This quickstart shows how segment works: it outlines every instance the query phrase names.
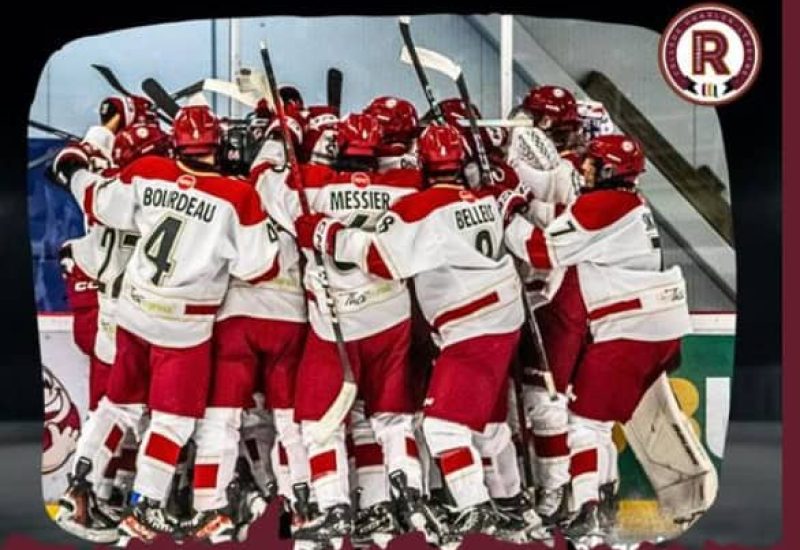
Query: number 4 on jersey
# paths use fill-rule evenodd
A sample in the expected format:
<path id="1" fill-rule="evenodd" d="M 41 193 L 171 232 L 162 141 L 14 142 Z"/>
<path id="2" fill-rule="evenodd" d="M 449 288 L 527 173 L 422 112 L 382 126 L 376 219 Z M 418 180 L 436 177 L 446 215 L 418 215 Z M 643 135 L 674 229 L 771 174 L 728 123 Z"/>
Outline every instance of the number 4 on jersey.
<path id="1" fill-rule="evenodd" d="M 156 270 L 151 279 L 154 285 L 159 285 L 163 282 L 163 278 L 172 272 L 174 264 L 171 259 L 178 235 L 183 225 L 183 220 L 170 216 L 166 216 L 162 221 L 154 230 L 145 244 L 143 250 L 144 254 L 154 265 Z"/>

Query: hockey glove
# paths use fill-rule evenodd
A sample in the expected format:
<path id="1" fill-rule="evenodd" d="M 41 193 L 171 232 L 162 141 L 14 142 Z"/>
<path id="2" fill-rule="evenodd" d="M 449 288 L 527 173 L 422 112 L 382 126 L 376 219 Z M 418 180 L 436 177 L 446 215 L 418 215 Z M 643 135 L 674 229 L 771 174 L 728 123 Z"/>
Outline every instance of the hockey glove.
<path id="1" fill-rule="evenodd" d="M 89 169 L 91 164 L 90 155 L 86 147 L 82 144 L 72 143 L 63 148 L 56 156 L 46 173 L 51 180 L 58 185 L 68 189 L 73 175 L 80 169 Z"/>
<path id="2" fill-rule="evenodd" d="M 298 245 L 302 248 L 313 249 L 325 254 L 333 255 L 336 235 L 340 230 L 344 228 L 343 224 L 336 220 L 329 218 L 322 214 L 314 213 L 301 215 L 295 222 L 295 226 Z"/>
<path id="3" fill-rule="evenodd" d="M 531 198 L 522 192 L 507 190 L 500 195 L 497 200 L 499 209 L 505 226 L 509 224 L 516 213 L 525 213 L 529 207 Z"/>

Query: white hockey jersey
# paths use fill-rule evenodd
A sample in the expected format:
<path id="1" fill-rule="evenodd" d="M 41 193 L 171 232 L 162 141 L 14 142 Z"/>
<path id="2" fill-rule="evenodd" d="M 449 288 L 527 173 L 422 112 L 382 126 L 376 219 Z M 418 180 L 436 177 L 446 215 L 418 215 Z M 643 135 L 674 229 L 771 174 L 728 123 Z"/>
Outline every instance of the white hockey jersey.
<path id="1" fill-rule="evenodd" d="M 251 282 L 272 278 L 277 273 L 278 243 L 267 231 L 267 216 L 253 187 L 246 182 L 214 173 L 196 171 L 173 159 L 149 156 L 134 161 L 111 180 L 85 170 L 77 171 L 71 182 L 72 192 L 90 217 L 107 226 L 141 234 L 125 270 L 117 312 L 118 325 L 154 344 L 170 347 L 187 347 L 196 345 L 210 338 L 214 319 L 225 294 L 231 276 Z"/>
<path id="2" fill-rule="evenodd" d="M 422 313 L 435 331 L 435 341 L 441 348 L 479 335 L 507 333 L 519 328 L 524 320 L 520 282 L 511 256 L 505 253 L 503 245 L 503 223 L 494 197 L 487 194 L 482 196 L 456 185 L 436 185 L 422 192 L 401 199 L 378 220 L 375 233 L 352 229 L 341 230 L 336 237 L 335 260 L 354 263 L 364 271 L 395 280 L 413 277 L 416 294 Z"/>
<path id="3" fill-rule="evenodd" d="M 418 170 L 408 169 L 390 170 L 384 173 L 350 172 L 339 172 L 327 166 L 309 164 L 301 167 L 303 182 L 311 209 L 336 219 L 348 226 L 372 229 L 376 220 L 399 198 L 416 192 L 421 187 L 421 175 Z M 330 257 L 324 257 L 325 268 L 344 336 L 348 340 L 364 338 L 389 328 L 410 317 L 410 298 L 404 282 L 387 280 L 360 270 L 352 263 L 335 262 Z M 293 183 L 287 182 L 287 172 L 268 171 L 263 174 L 263 195 L 267 201 L 267 207 L 279 225 L 294 233 L 294 221 L 301 213 L 298 190 Z M 322 338 L 330 341 L 334 339 L 322 284 L 322 275 L 311 252 L 305 251 L 306 257 L 304 283 L 309 301 L 309 319 L 314 330 Z"/>
<path id="4" fill-rule="evenodd" d="M 661 267 L 662 258 L 659 235 L 650 210 L 639 194 L 621 190 L 597 190 L 580 196 L 543 231 L 521 216 L 515 216 L 506 231 L 505 242 L 514 254 L 540 270 L 576 265 L 582 296 L 587 308 L 591 332 L 595 341 L 630 339 L 645 341 L 662 341 L 680 337 L 692 331 L 687 303 L 685 282 L 678 265 L 662 272 Z"/>

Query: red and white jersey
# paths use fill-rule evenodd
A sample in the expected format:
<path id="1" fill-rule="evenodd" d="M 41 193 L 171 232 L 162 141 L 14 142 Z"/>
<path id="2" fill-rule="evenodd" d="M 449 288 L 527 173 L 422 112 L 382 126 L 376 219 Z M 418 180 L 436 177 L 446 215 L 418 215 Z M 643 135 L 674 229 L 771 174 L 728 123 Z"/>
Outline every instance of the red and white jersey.
<path id="1" fill-rule="evenodd" d="M 665 271 L 661 270 L 662 257 L 660 239 L 651 211 L 639 194 L 622 190 L 597 190 L 579 196 L 567 209 L 543 230 L 535 226 L 522 216 L 516 216 L 506 229 L 505 243 L 513 254 L 539 269 L 563 268 L 576 265 L 582 295 L 587 308 L 591 332 L 596 342 L 623 338 L 646 341 L 659 341 L 678 338 L 692 331 L 686 298 L 685 282 L 678 266 Z"/>
<path id="2" fill-rule="evenodd" d="M 503 245 L 503 223 L 494 197 L 488 194 L 479 195 L 458 185 L 440 184 L 400 200 L 379 219 L 374 234 L 350 228 L 337 233 L 335 260 L 355 263 L 364 271 L 395 280 L 413 277 L 416 295 L 423 314 L 435 331 L 437 344 L 441 347 L 481 335 L 505 333 L 518 329 L 524 320 L 520 282 L 511 256 L 505 253 Z"/>
<path id="3" fill-rule="evenodd" d="M 273 219 L 268 219 L 267 230 L 273 239 L 277 239 L 279 248 L 278 263 L 278 271 L 274 278 L 252 284 L 235 278 L 231 280 L 224 302 L 217 316 L 218 321 L 231 317 L 242 317 L 300 322 L 305 322 L 308 318 L 305 292 L 302 285 L 302 271 L 300 263 L 300 254 L 293 236 L 277 225 Z M 265 205 L 266 201 L 263 179 L 259 179 L 256 187 Z"/>
<path id="4" fill-rule="evenodd" d="M 134 161 L 110 180 L 82 169 L 72 178 L 71 189 L 88 216 L 106 226 L 141 234 L 126 267 L 117 310 L 117 320 L 120 326 L 154 344 L 170 347 L 187 347 L 196 345 L 210 338 L 215 314 L 222 302 L 231 276 L 252 282 L 273 277 L 277 271 L 278 242 L 267 232 L 267 216 L 253 187 L 244 181 L 210 172 L 199 172 L 175 160 L 147 155 Z"/>
<path id="5" fill-rule="evenodd" d="M 339 172 L 328 166 L 308 164 L 301 167 L 303 184 L 312 210 L 336 219 L 350 227 L 373 228 L 377 219 L 399 198 L 417 192 L 421 185 L 421 175 L 418 170 L 410 169 L 391 170 L 384 173 L 352 172 Z M 351 340 L 363 338 L 385 330 L 408 318 L 410 314 L 410 299 L 404 281 L 390 281 L 359 270 L 355 264 L 336 262 L 329 257 L 324 257 L 325 269 L 345 339 Z M 267 206 L 278 224 L 294 233 L 294 221 L 301 213 L 298 190 L 293 183 L 287 183 L 287 172 L 267 171 L 264 176 L 262 195 L 267 202 Z M 304 251 L 306 257 L 304 285 L 309 297 L 309 319 L 316 333 L 322 338 L 330 341 L 334 339 L 324 292 L 321 282 L 323 275 L 317 266 L 312 251 Z"/>

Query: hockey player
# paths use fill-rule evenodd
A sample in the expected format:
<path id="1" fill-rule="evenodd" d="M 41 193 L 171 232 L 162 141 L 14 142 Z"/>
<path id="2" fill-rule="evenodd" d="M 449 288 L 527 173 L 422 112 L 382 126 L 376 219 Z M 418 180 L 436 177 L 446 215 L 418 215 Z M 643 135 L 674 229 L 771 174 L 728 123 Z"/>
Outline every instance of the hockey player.
<path id="1" fill-rule="evenodd" d="M 397 97 L 387 96 L 382 96 L 373 100 L 365 109 L 364 113 L 374 116 L 382 128 L 382 139 L 375 154 L 378 158 L 378 171 L 384 171 L 397 168 L 418 168 L 419 165 L 414 143 L 419 131 L 418 125 L 419 121 L 416 109 L 411 102 Z"/>
<path id="2" fill-rule="evenodd" d="M 278 456 L 286 455 L 289 479 L 281 482 L 280 492 L 286 499 L 295 500 L 290 487 L 309 484 L 310 478 L 307 453 L 301 438 L 299 424 L 294 421 L 295 380 L 307 333 L 307 313 L 305 293 L 301 281 L 300 256 L 293 237 L 270 219 L 267 229 L 270 239 L 279 243 L 279 271 L 274 278 L 253 285 L 238 279 L 231 280 L 223 305 L 217 315 L 214 331 L 214 366 L 208 406 L 195 434 L 197 449 L 195 466 L 194 507 L 199 512 L 194 521 L 194 538 L 219 542 L 243 535 L 236 532 L 234 503 L 228 502 L 226 491 L 233 480 L 239 444 L 239 432 L 232 429 L 232 420 L 241 417 L 243 409 L 251 408 L 254 391 L 265 395 L 265 409 L 270 412 L 277 436 Z M 268 428 L 255 417 L 246 430 L 253 435 L 246 441 L 245 452 L 264 499 L 272 490 L 266 484 L 266 473 L 271 450 L 266 448 Z M 251 179 L 265 206 L 270 202 L 262 173 L 273 168 L 276 160 L 274 148 L 283 146 L 272 134 L 276 124 L 275 120 L 266 132 L 270 141 L 256 158 L 251 171 Z M 297 133 L 298 145 L 302 135 Z"/>
<path id="3" fill-rule="evenodd" d="M 118 447 L 125 429 L 134 430 L 146 409 L 150 411 L 150 423 L 142 439 L 134 488 L 138 499 L 119 525 L 121 536 L 151 541 L 157 534 L 172 531 L 173 526 L 161 507 L 166 498 L 181 448 L 186 444 L 205 408 L 211 368 L 211 335 L 214 317 L 222 301 L 230 276 L 253 282 L 269 279 L 277 273 L 277 244 L 269 239 L 266 215 L 253 188 L 240 180 L 224 178 L 212 170 L 220 138 L 220 124 L 206 106 L 182 108 L 175 120 L 172 133 L 178 160 L 149 156 L 135 160 L 110 181 L 87 171 L 85 159 L 79 154 L 63 154 L 54 168 L 70 185 L 73 195 L 104 225 L 142 234 L 127 265 L 117 310 L 117 350 L 106 393 L 79 439 L 71 482 L 64 500 L 76 517 L 85 514 L 93 496 L 90 489 Z"/>
<path id="4" fill-rule="evenodd" d="M 525 405 L 534 435 L 537 509 L 547 525 L 565 524 L 570 518 L 569 496 L 571 463 L 568 435 L 567 395 L 573 372 L 588 335 L 588 323 L 579 292 L 575 267 L 538 271 L 535 266 L 521 266 L 529 301 L 536 309 L 533 313 L 541 331 L 544 347 L 557 394 L 554 400 L 546 390 L 539 369 L 526 369 Z M 508 162 L 519 176 L 521 185 L 532 197 L 526 215 L 531 222 L 543 229 L 576 198 L 583 180 L 576 166 L 577 158 L 570 147 L 577 143 L 575 136 L 579 122 L 574 96 L 566 89 L 555 86 L 541 86 L 531 89 L 518 110 L 518 116 L 533 117 L 536 128 L 516 128 L 512 131 L 508 152 Z M 525 365 L 531 367 L 531 361 L 526 359 Z"/>
<path id="5" fill-rule="evenodd" d="M 575 400 L 569 404 L 571 430 L 569 444 L 573 451 L 573 497 L 580 511 L 566 532 L 575 539 L 603 535 L 598 518 L 601 476 L 616 464 L 616 451 L 610 435 L 613 422 L 628 422 L 641 397 L 656 378 L 679 364 L 680 337 L 691 331 L 684 283 L 679 266 L 663 271 L 659 235 L 649 208 L 637 189 L 637 178 L 644 169 L 645 160 L 640 145 L 627 136 L 611 135 L 596 138 L 589 143 L 582 168 L 586 185 L 580 196 L 543 230 L 519 215 L 510 215 L 505 241 L 511 252 L 538 269 L 554 269 L 574 266 L 582 308 L 586 313 L 592 340 L 585 346 L 572 378 Z M 513 212 L 527 201 L 516 195 L 502 198 L 504 212 Z"/>
<path id="6" fill-rule="evenodd" d="M 509 428 L 505 423 L 508 369 L 517 345 L 524 314 L 520 298 L 520 283 L 511 257 L 502 252 L 502 222 L 493 196 L 469 191 L 460 176 L 465 154 L 460 132 L 450 126 L 429 126 L 420 137 L 419 149 L 428 185 L 427 190 L 401 199 L 377 220 L 375 233 L 349 227 L 316 213 L 298 220 L 298 242 L 304 247 L 314 247 L 338 262 L 351 262 L 367 273 L 390 280 L 413 278 L 422 313 L 435 331 L 435 339 L 440 349 L 425 402 L 423 428 L 428 446 L 437 461 L 455 505 L 456 515 L 443 544 L 455 545 L 468 533 L 507 534 L 508 518 L 496 511 L 490 497 L 497 495 L 496 502 L 517 501 L 522 492 Z M 481 458 L 488 457 L 509 472 L 516 472 L 515 482 L 488 489 Z M 529 533 L 540 538 L 538 518 L 531 509 L 527 516 Z"/>
<path id="7" fill-rule="evenodd" d="M 327 441 L 317 441 L 312 435 L 319 421 L 336 397 L 342 382 L 343 372 L 337 354 L 328 307 L 321 284 L 321 277 L 327 276 L 346 345 L 367 417 L 383 452 L 382 456 L 388 472 L 402 472 L 412 493 L 421 491 L 421 476 L 412 422 L 415 407 L 410 398 L 407 357 L 410 338 L 410 305 L 408 291 L 402 281 L 388 282 L 376 276 L 360 272 L 355 265 L 326 259 L 323 274 L 314 262 L 313 255 L 308 251 L 304 281 L 309 302 L 310 329 L 298 375 L 295 417 L 302 422 L 303 436 L 309 452 L 312 490 L 323 513 L 294 532 L 295 539 L 328 541 L 350 534 L 352 526 L 344 425 L 340 425 Z M 352 114 L 337 124 L 334 132 L 338 155 L 333 165 L 309 164 L 287 181 L 286 171 L 267 174 L 267 193 L 271 198 L 270 209 L 283 227 L 292 227 L 301 213 L 298 195 L 300 185 L 304 186 L 311 208 L 329 215 L 339 223 L 357 227 L 373 227 L 375 220 L 395 201 L 418 190 L 421 182 L 419 170 L 400 168 L 376 174 L 375 150 L 381 140 L 381 128 L 373 116 Z"/>

